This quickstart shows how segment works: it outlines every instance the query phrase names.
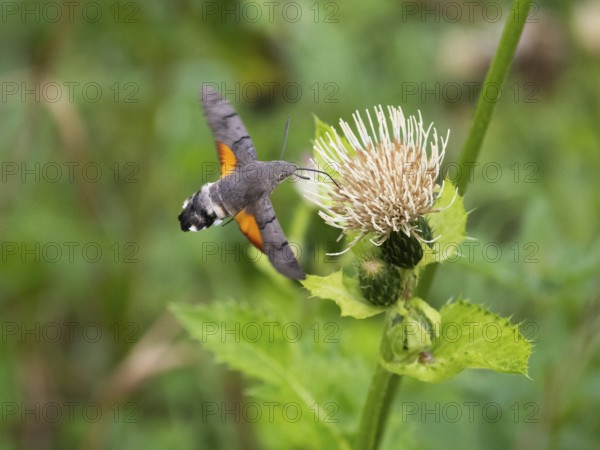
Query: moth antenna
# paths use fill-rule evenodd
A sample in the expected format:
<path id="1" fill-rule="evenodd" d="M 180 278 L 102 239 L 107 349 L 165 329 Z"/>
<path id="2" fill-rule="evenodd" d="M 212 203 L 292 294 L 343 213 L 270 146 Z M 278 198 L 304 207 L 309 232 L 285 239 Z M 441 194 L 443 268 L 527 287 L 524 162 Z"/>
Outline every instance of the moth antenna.
<path id="1" fill-rule="evenodd" d="M 286 121 L 285 129 L 284 134 L 284 139 L 281 154 L 279 159 L 282 160 L 286 145 L 287 141 L 288 134 L 290 122 L 290 117 L 288 117 Z"/>
<path id="2" fill-rule="evenodd" d="M 341 187 L 339 185 L 330 174 L 324 171 L 318 170 L 319 169 L 307 168 L 297 167 L 296 170 L 307 171 L 309 171 L 322 174 L 326 176 L 339 188 Z M 309 178 L 303 176 L 297 175 L 298 176 L 303 179 L 307 179 Z"/>

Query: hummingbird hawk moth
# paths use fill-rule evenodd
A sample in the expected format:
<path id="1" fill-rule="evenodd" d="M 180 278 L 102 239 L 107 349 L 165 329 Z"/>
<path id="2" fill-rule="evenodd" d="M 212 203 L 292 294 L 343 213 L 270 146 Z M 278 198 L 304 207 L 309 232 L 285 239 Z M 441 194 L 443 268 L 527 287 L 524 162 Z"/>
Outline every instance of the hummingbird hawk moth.
<path id="1" fill-rule="evenodd" d="M 291 249 L 278 220 L 269 197 L 274 188 L 299 170 L 315 170 L 299 168 L 294 164 L 284 161 L 259 161 L 252 141 L 242 121 L 229 102 L 210 86 L 204 85 L 201 89 L 201 102 L 207 122 L 215 138 L 217 152 L 221 167 L 221 178 L 217 181 L 203 185 L 200 190 L 185 200 L 182 211 L 178 216 L 182 231 L 198 231 L 209 227 L 225 218 L 233 217 L 241 230 L 253 245 L 267 255 L 274 268 L 282 274 L 293 279 L 304 279 L 305 275 Z"/>

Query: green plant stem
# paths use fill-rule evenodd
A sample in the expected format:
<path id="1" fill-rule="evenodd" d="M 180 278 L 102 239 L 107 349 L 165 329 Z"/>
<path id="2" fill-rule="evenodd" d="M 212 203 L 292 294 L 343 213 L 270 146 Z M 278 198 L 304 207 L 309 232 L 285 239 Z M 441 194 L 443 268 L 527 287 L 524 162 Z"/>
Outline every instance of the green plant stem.
<path id="1" fill-rule="evenodd" d="M 498 87 L 502 87 L 506 77 L 530 9 L 531 4 L 530 0 L 515 0 L 511 8 L 508 22 L 505 25 L 497 51 L 488 71 L 481 90 L 476 107 L 475 114 L 459 159 L 459 167 L 463 168 L 457 180 L 456 186 L 460 195 L 463 196 L 469 186 L 468 182 L 471 168 L 478 159 L 484 138 L 488 128 L 498 98 L 491 98 L 490 93 Z M 424 299 L 428 297 L 429 291 L 437 271 L 438 263 L 426 266 L 416 290 L 416 295 Z"/>
<path id="2" fill-rule="evenodd" d="M 531 6 L 531 0 L 514 0 L 510 10 L 509 18 L 505 26 L 495 55 L 492 61 L 482 87 L 477 103 L 474 117 L 459 159 L 460 167 L 470 168 L 478 159 L 483 141 L 489 125 L 498 97 L 490 95 L 494 92 L 500 92 L 505 80 Z M 378 363 L 374 373 L 368 395 L 362 415 L 357 442 L 357 450 L 375 450 L 379 446 L 387 418 L 400 377 L 387 371 Z M 434 279 L 438 264 L 431 264 L 424 271 L 416 289 L 416 294 L 421 298 L 427 298 L 432 283 Z M 462 170 L 456 184 L 460 195 L 464 195 L 468 186 L 469 176 L 468 170 Z M 382 338 L 382 352 L 385 351 L 385 346 L 387 323 Z"/>
<path id="3" fill-rule="evenodd" d="M 396 391 L 400 381 L 401 377 L 388 371 L 379 363 L 378 363 L 371 381 L 366 403 L 362 414 L 358 437 L 355 448 L 357 449 L 375 449 L 379 447 Z M 390 323 L 389 317 L 386 317 L 386 323 L 385 330 L 382 337 L 380 349 L 381 355 L 385 360 L 391 358 L 391 351 L 387 338 L 387 330 Z"/>
<path id="4" fill-rule="evenodd" d="M 459 159 L 459 168 L 470 169 L 469 165 L 476 162 L 496 104 L 499 99 L 499 93 L 507 75 L 531 6 L 531 0 L 515 0 L 511 7 L 508 21 L 505 25 L 498 48 L 489 68 L 480 93 L 476 107 L 475 114 Z M 456 184 L 460 195 L 464 195 L 469 181 L 469 170 L 462 170 Z"/>

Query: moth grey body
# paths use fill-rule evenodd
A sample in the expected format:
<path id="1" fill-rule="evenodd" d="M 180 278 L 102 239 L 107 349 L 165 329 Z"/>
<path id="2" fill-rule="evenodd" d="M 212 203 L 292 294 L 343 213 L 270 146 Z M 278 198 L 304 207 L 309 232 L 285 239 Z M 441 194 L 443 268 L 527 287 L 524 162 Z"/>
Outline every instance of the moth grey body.
<path id="1" fill-rule="evenodd" d="M 264 195 L 270 194 L 273 189 L 296 171 L 296 165 L 283 161 L 275 161 L 267 162 L 255 161 L 237 168 L 234 172 L 213 183 L 207 183 L 196 193 L 187 199 L 183 205 L 183 210 L 179 216 L 182 231 L 198 231 L 209 227 L 214 223 L 230 216 L 234 216 L 247 207 L 253 205 Z"/>
<path id="2" fill-rule="evenodd" d="M 184 201 L 182 211 L 178 217 L 182 231 L 198 231 L 202 229 L 210 227 L 214 223 L 226 217 L 226 213 L 217 205 L 212 202 L 210 191 L 214 183 L 206 183 L 200 190 Z"/>

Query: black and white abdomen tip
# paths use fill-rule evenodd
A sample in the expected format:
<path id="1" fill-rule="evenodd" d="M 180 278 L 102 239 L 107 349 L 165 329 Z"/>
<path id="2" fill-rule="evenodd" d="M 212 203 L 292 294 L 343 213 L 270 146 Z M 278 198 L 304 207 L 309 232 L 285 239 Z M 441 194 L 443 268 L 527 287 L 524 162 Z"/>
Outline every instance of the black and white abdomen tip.
<path id="1" fill-rule="evenodd" d="M 190 197 L 183 203 L 182 210 L 178 217 L 182 231 L 198 231 L 211 226 L 218 218 L 214 210 L 205 200 L 206 192 L 206 186 Z"/>

